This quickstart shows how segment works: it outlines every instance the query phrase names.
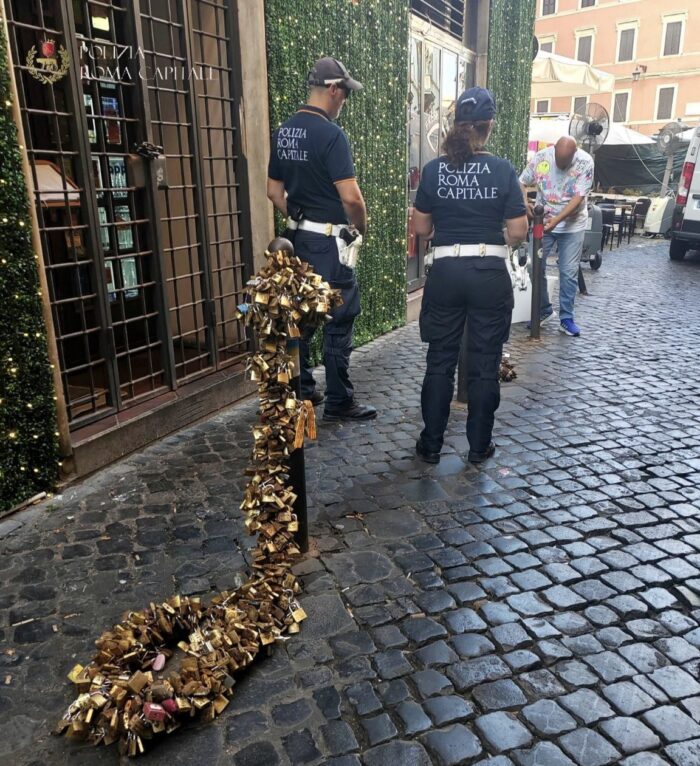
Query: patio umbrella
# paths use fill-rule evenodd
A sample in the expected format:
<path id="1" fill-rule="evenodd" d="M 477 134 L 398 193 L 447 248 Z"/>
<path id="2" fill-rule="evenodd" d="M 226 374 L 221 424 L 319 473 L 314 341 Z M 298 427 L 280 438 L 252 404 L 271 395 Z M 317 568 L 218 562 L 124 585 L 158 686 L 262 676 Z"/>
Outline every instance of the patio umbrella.
<path id="1" fill-rule="evenodd" d="M 615 79 L 613 75 L 593 67 L 587 63 L 568 58 L 552 53 L 539 51 L 533 63 L 531 98 L 551 98 L 563 96 L 581 96 L 604 92 L 613 92 L 615 84 Z"/>

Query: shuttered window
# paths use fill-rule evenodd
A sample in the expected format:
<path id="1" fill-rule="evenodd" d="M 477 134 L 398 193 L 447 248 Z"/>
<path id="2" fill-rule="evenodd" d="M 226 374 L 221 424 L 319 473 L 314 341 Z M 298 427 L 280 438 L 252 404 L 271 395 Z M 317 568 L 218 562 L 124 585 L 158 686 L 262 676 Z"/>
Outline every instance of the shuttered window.
<path id="1" fill-rule="evenodd" d="M 629 93 L 617 93 L 614 98 L 613 121 L 623 123 L 627 121 L 628 115 Z"/>
<path id="2" fill-rule="evenodd" d="M 586 63 L 591 63 L 592 43 L 592 35 L 586 35 L 578 38 L 577 51 L 577 59 Z"/>
<path id="3" fill-rule="evenodd" d="M 621 30 L 619 39 L 618 60 L 620 62 L 631 61 L 634 57 L 634 48 L 636 29 L 632 28 Z"/>
<path id="4" fill-rule="evenodd" d="M 659 89 L 656 119 L 659 120 L 667 120 L 672 118 L 672 113 L 675 91 L 675 87 L 664 87 Z"/>

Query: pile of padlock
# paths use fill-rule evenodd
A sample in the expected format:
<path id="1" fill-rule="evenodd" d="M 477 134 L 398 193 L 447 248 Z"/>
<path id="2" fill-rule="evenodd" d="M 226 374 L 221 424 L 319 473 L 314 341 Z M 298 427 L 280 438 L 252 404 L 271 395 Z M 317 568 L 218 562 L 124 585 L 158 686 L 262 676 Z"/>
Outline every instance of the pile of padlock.
<path id="1" fill-rule="evenodd" d="M 304 434 L 315 436 L 311 404 L 299 401 L 289 384 L 294 372 L 287 346 L 287 338 L 299 338 L 301 326 L 322 323 L 341 297 L 307 265 L 284 249 L 267 253 L 268 264 L 248 284 L 248 302 L 239 307 L 239 317 L 256 332 L 258 348 L 249 361 L 249 373 L 258 383 L 260 414 L 254 429 L 253 465 L 246 471 L 250 478 L 241 507 L 245 511 L 247 529 L 259 535 L 253 553 L 253 571 L 248 581 L 233 593 L 221 592 L 205 607 L 198 598 L 177 596 L 143 610 L 129 613 L 123 621 L 97 639 L 98 653 L 87 667 L 76 665 L 69 675 L 79 694 L 53 732 L 99 745 L 119 742 L 120 752 L 131 757 L 144 753 L 146 741 L 179 728 L 187 720 L 197 715 L 212 721 L 229 703 L 237 672 L 248 666 L 264 647 L 280 639 L 283 634 L 297 632 L 305 614 L 295 599 L 300 587 L 291 569 L 301 552 L 294 539 L 299 526 L 294 511 L 295 494 L 289 485 L 289 458 L 294 449 L 303 445 Z M 165 665 L 172 656 L 178 667 L 165 675 Z"/>
<path id="2" fill-rule="evenodd" d="M 507 355 L 503 355 L 500 363 L 499 374 L 499 378 L 500 382 L 510 382 L 516 379 L 517 375 L 514 364 L 507 358 Z"/>

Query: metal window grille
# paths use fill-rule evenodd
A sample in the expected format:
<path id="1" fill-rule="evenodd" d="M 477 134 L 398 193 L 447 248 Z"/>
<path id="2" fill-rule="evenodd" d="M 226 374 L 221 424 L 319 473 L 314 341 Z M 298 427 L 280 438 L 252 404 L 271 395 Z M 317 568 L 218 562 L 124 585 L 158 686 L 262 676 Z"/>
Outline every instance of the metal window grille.
<path id="1" fill-rule="evenodd" d="M 207 295 L 203 284 L 205 277 L 206 245 L 203 241 L 204 231 L 198 209 L 198 196 L 202 191 L 197 179 L 195 135 L 190 81 L 181 75 L 189 70 L 186 46 L 186 31 L 182 14 L 182 4 L 174 0 L 142 0 L 141 10 L 146 68 L 154 75 L 147 81 L 154 138 L 154 142 L 165 147 L 169 188 L 160 191 L 161 229 L 167 297 L 174 350 L 176 378 L 180 381 L 214 367 L 213 347 L 207 315 Z M 180 76 L 170 77 L 173 72 Z"/>
<path id="2" fill-rule="evenodd" d="M 90 220 L 90 201 L 93 193 L 90 166 L 85 160 L 79 113 L 76 107 L 78 82 L 68 75 L 51 84 L 41 83 L 32 73 L 32 66 L 50 66 L 49 57 L 57 64 L 63 49 L 70 57 L 70 33 L 66 33 L 65 19 L 58 2 L 17 2 L 6 3 L 10 41 L 22 110 L 27 152 L 30 163 L 59 359 L 69 418 L 73 421 L 113 411 L 118 407 L 114 366 L 108 359 L 107 339 L 109 327 L 104 279 L 104 265 Z M 54 43 L 54 56 L 46 56 L 45 45 Z M 39 65 L 37 57 L 47 60 Z"/>
<path id="3" fill-rule="evenodd" d="M 549 100 L 537 100 L 536 103 L 536 113 L 543 114 L 549 112 Z"/>
<path id="4" fill-rule="evenodd" d="M 134 65 L 128 39 L 127 1 L 73 2 L 77 39 L 81 54 L 82 95 L 88 122 L 88 137 L 97 205 L 101 247 L 103 252 L 110 320 L 111 343 L 116 361 L 120 403 L 125 406 L 131 399 L 165 389 L 166 379 L 157 297 L 157 284 L 154 278 L 154 253 L 145 197 L 147 191 L 131 177 L 130 153 L 141 137 L 137 115 L 137 82 L 125 75 Z"/>
<path id="5" fill-rule="evenodd" d="M 542 0 L 542 15 L 550 15 L 556 13 L 556 0 Z"/>
<path id="6" fill-rule="evenodd" d="M 465 5 L 464 0 L 411 0 L 412 11 L 418 16 L 429 21 L 438 28 L 460 40 L 464 38 L 465 22 Z"/>
<path id="7" fill-rule="evenodd" d="M 666 120 L 671 119 L 672 115 L 673 102 L 675 93 L 675 87 L 664 87 L 659 90 L 657 111 L 656 120 Z"/>
<path id="8" fill-rule="evenodd" d="M 667 22 L 665 34 L 664 50 L 663 54 L 664 56 L 673 55 L 677 55 L 680 53 L 683 22 L 681 21 Z"/>
<path id="9" fill-rule="evenodd" d="M 235 318 L 236 306 L 243 301 L 245 284 L 244 263 L 241 255 L 242 237 L 239 203 L 240 189 L 236 174 L 236 154 L 231 148 L 235 146 L 234 103 L 232 96 L 231 74 L 227 55 L 230 39 L 226 23 L 226 0 L 197 0 L 192 4 L 193 58 L 193 65 L 202 72 L 202 77 L 193 81 L 198 104 L 200 143 L 202 150 L 202 166 L 206 201 L 210 267 L 212 284 L 211 295 L 214 306 L 216 327 L 215 339 L 220 365 L 241 360 L 247 349 L 247 342 L 241 325 Z"/>
<path id="10" fill-rule="evenodd" d="M 596 5 L 596 0 L 581 0 L 581 8 L 592 7 Z"/>
<path id="11" fill-rule="evenodd" d="M 240 180 L 237 171 L 234 89 L 231 80 L 232 19 L 226 0 L 4 0 L 33 182 L 65 397 L 72 428 L 78 428 L 174 388 L 181 382 L 240 362 L 246 349 L 245 337 L 233 314 L 245 284 Z M 147 162 L 133 152 L 144 140 L 164 146 L 169 188 L 159 190 Z M 63 45 L 72 65 L 53 85 L 42 84 L 32 74 L 30 51 L 53 67 L 62 65 Z M 202 67 L 208 66 L 209 80 L 202 79 Z"/>
<path id="12" fill-rule="evenodd" d="M 636 30 L 632 28 L 622 30 L 620 34 L 618 57 L 618 62 L 629 61 L 633 59 Z"/>
<path id="13" fill-rule="evenodd" d="M 553 53 L 554 45 L 553 41 L 549 41 L 540 44 L 540 50 L 544 52 L 546 52 Z"/>

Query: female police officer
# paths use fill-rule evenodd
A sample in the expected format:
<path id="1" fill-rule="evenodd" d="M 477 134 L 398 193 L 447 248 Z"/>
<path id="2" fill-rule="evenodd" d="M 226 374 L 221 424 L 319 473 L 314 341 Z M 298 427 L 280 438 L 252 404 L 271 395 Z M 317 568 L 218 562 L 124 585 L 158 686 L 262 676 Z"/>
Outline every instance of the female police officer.
<path id="1" fill-rule="evenodd" d="M 510 163 L 483 150 L 492 128 L 496 110 L 492 94 L 483 88 L 470 88 L 457 100 L 454 126 L 443 142 L 444 154 L 424 167 L 416 198 L 413 219 L 416 233 L 423 236 L 432 235 L 432 263 L 424 290 L 420 319 L 421 340 L 429 344 L 421 399 L 424 428 L 416 445 L 416 452 L 427 463 L 439 462 L 454 386 L 454 376 L 465 319 L 468 324 L 468 407 L 467 430 L 470 462 L 481 463 L 496 451 L 491 438 L 495 411 L 500 404 L 499 373 L 503 344 L 508 338 L 513 306 L 512 285 L 506 263 L 509 245 L 515 245 L 525 238 L 528 225 L 523 197 L 516 173 Z"/>

